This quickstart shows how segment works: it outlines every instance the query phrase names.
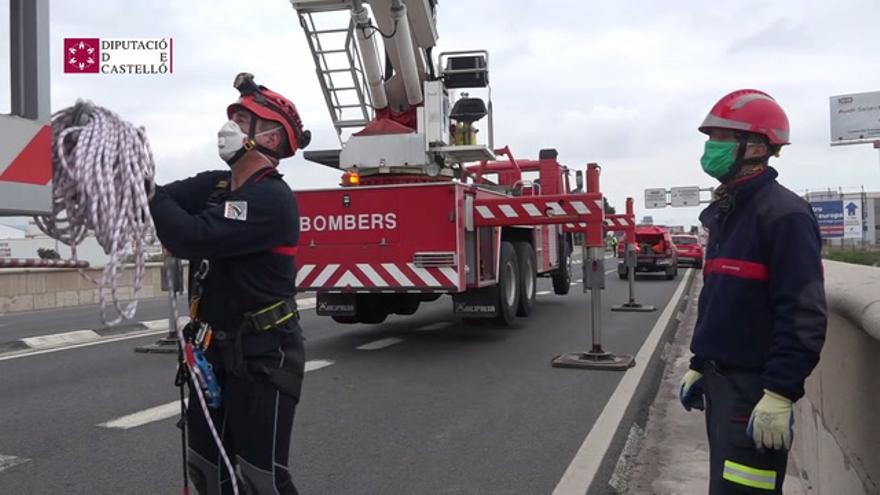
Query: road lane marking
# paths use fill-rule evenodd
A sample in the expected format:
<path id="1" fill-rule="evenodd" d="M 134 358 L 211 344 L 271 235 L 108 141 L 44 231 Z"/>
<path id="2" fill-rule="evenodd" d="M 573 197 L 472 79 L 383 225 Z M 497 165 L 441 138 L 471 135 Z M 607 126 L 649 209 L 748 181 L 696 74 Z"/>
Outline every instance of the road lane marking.
<path id="1" fill-rule="evenodd" d="M 102 337 L 93 330 L 78 330 L 72 331 L 24 338 L 19 339 L 32 349 L 41 349 L 62 346 L 66 344 L 74 344 L 91 341 Z"/>
<path id="2" fill-rule="evenodd" d="M 30 348 L 28 349 L 0 354 L 0 361 L 8 360 L 62 351 L 144 337 L 167 333 L 169 329 L 169 318 L 135 322 L 144 325 L 147 329 L 140 331 L 134 331 L 112 336 L 102 336 L 93 330 L 83 330 L 25 338 L 19 339 Z M 316 308 L 316 298 L 298 298 L 298 309 L 302 311 Z M 178 325 L 181 329 L 189 320 L 189 316 L 179 316 Z"/>
<path id="3" fill-rule="evenodd" d="M 169 327 L 170 318 L 166 318 L 162 319 L 153 320 L 145 321 L 139 322 L 148 328 L 147 329 L 151 330 L 155 330 L 168 331 Z M 178 327 L 181 328 L 188 323 L 190 318 L 187 316 L 178 316 Z"/>
<path id="4" fill-rule="evenodd" d="M 307 298 L 297 299 L 298 310 L 302 310 L 313 309 L 316 307 L 316 298 L 312 297 L 313 298 Z"/>
<path id="5" fill-rule="evenodd" d="M 0 356 L 0 361 L 10 360 L 19 358 L 39 355 L 74 349 L 108 343 L 167 333 L 167 328 L 163 330 L 148 330 L 128 333 L 118 336 L 102 338 L 88 342 L 49 349 L 16 351 Z"/>
<path id="6" fill-rule="evenodd" d="M 540 291 L 535 295 L 541 296 L 548 295 L 552 294 L 552 291 Z"/>
<path id="7" fill-rule="evenodd" d="M 606 275 L 609 274 L 613 273 L 617 271 L 616 269 L 611 269 L 613 270 L 609 270 L 605 272 Z"/>
<path id="8" fill-rule="evenodd" d="M 30 461 L 30 459 L 23 458 L 15 456 L 8 455 L 4 455 L 0 454 L 0 472 L 10 468 Z"/>
<path id="9" fill-rule="evenodd" d="M 646 371 L 646 367 L 679 303 L 687 281 L 694 271 L 688 270 L 687 275 L 682 277 L 671 299 L 657 321 L 635 357 L 636 365 L 626 372 L 613 393 L 554 490 L 552 495 L 581 495 L 589 489 L 620 425 L 636 390 Z"/>
<path id="10" fill-rule="evenodd" d="M 369 351 L 383 349 L 400 343 L 404 341 L 404 339 L 396 337 L 388 337 L 390 338 L 385 338 L 356 347 L 357 350 Z"/>
<path id="11" fill-rule="evenodd" d="M 157 421 L 167 419 L 180 414 L 181 410 L 181 405 L 179 400 L 157 406 L 125 416 L 120 417 L 96 426 L 108 428 L 129 429 Z"/>
<path id="12" fill-rule="evenodd" d="M 176 400 L 171 402 L 157 406 L 111 420 L 97 425 L 98 427 L 121 429 L 125 430 L 145 425 L 150 423 L 167 419 L 180 415 L 180 401 Z M 312 360 L 305 363 L 305 371 L 308 372 L 324 368 L 333 365 L 335 361 L 325 360 Z M 3 456 L 0 456 L 0 471 L 2 471 L 2 466 Z"/>
<path id="13" fill-rule="evenodd" d="M 443 321 L 428 325 L 417 328 L 416 331 L 433 331 L 447 328 L 454 323 L 447 321 Z"/>
<path id="14" fill-rule="evenodd" d="M 305 363 L 305 372 L 309 372 L 318 370 L 335 364 L 335 362 L 331 360 L 310 360 Z"/>

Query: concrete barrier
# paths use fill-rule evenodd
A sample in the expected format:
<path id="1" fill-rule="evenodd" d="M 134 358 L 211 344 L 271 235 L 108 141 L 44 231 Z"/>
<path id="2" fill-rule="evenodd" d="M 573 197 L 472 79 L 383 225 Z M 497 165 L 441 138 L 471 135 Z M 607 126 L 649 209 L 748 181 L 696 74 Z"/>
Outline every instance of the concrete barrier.
<path id="1" fill-rule="evenodd" d="M 99 303 L 99 297 L 97 285 L 81 276 L 78 269 L 52 269 L 24 268 L 0 270 L 0 313 L 37 310 Z M 141 290 L 137 297 L 142 299 L 162 296 L 161 287 L 161 277 L 162 263 L 148 263 L 145 271 Z M 129 268 L 123 275 L 118 292 L 120 299 L 126 300 L 133 298 L 133 289 L 132 285 L 134 270 Z M 102 273 L 102 269 L 86 269 L 85 274 L 93 279 L 99 279 Z M 109 289 L 104 293 L 109 299 Z"/>
<path id="2" fill-rule="evenodd" d="M 826 341 L 819 365 L 806 382 L 806 396 L 796 404 L 796 435 L 792 453 L 800 470 L 805 487 L 810 494 L 880 494 L 880 268 L 825 261 L 826 288 L 829 310 L 829 321 Z"/>

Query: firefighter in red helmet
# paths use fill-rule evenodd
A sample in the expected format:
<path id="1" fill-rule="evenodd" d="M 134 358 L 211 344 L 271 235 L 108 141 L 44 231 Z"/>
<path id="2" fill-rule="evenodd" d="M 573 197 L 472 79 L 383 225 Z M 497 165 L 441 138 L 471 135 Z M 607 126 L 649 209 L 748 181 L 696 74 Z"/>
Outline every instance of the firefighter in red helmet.
<path id="1" fill-rule="evenodd" d="M 789 122 L 783 110 L 771 96 L 758 90 L 739 90 L 726 95 L 713 107 L 698 130 L 709 136 L 701 162 L 704 172 L 720 181 L 715 200 L 699 215 L 709 234 L 704 271 L 704 285 L 699 298 L 698 317 L 691 345 L 692 356 L 690 368 L 681 381 L 680 398 L 684 408 L 705 410 L 710 452 L 710 494 L 781 494 L 788 454 L 794 432 L 793 403 L 804 395 L 804 382 L 818 362 L 825 335 L 827 320 L 821 261 L 821 237 L 809 203 L 776 182 L 777 173 L 767 162 L 789 143 Z"/>
<path id="2" fill-rule="evenodd" d="M 218 133 L 218 153 L 231 170 L 207 172 L 157 188 L 150 205 L 159 238 L 171 254 L 191 261 L 190 291 L 194 312 L 184 334 L 196 350 L 203 352 L 220 388 L 219 398 L 211 404 L 210 420 L 222 437 L 225 451 L 237 470 L 238 486 L 253 494 L 297 494 L 288 469 L 288 457 L 294 414 L 299 400 L 305 363 L 302 334 L 295 301 L 296 277 L 295 257 L 300 225 L 295 197 L 277 169 L 279 162 L 309 144 L 310 134 L 304 129 L 295 105 L 283 96 L 253 82 L 253 75 L 242 73 L 234 80 L 241 97 L 227 109 L 227 121 Z M 205 415 L 193 398 L 187 411 L 188 446 L 186 455 L 191 482 L 201 495 L 232 493 L 232 478 L 225 468 Z M 190 398 L 196 397 L 191 385 Z"/>

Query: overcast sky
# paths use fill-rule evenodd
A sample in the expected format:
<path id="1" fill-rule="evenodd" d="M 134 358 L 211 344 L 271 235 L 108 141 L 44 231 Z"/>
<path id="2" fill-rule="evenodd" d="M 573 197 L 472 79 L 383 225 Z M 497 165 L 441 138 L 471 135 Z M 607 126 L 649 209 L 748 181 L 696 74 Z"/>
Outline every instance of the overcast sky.
<path id="1" fill-rule="evenodd" d="M 636 197 L 637 215 L 652 214 L 658 223 L 694 224 L 699 208 L 644 210 L 644 188 L 715 184 L 699 170 L 704 137 L 695 130 L 711 106 L 723 94 L 742 87 L 760 88 L 774 96 L 790 116 L 792 143 L 773 164 L 780 170 L 780 182 L 795 190 L 864 186 L 870 190 L 880 190 L 880 157 L 869 145 L 829 148 L 828 96 L 880 89 L 877 20 L 880 16 L 880 2 L 875 0 L 706 2 L 702 1 L 634 1 L 622 2 L 487 0 L 441 0 L 438 12 L 439 50 L 489 49 L 497 145 L 509 144 L 518 157 L 536 158 L 539 148 L 557 147 L 562 163 L 581 169 L 589 161 L 603 165 L 602 190 L 619 209 L 627 196 Z M 126 120 L 145 126 L 156 156 L 160 183 L 184 177 L 202 170 L 226 167 L 216 155 L 216 132 L 226 119 L 225 106 L 237 97 L 230 83 L 239 71 L 256 73 L 258 81 L 294 100 L 313 135 L 313 149 L 337 147 L 336 137 L 319 89 L 305 37 L 287 0 L 206 0 L 170 1 L 55 0 L 51 1 L 52 105 L 55 110 L 71 105 L 81 96 L 120 113 Z M 168 37 L 174 39 L 174 75 L 167 76 L 68 75 L 62 72 L 62 42 L 65 37 Z M 282 171 L 293 188 L 331 187 L 338 182 L 339 173 L 305 161 L 299 156 L 282 163 Z"/>

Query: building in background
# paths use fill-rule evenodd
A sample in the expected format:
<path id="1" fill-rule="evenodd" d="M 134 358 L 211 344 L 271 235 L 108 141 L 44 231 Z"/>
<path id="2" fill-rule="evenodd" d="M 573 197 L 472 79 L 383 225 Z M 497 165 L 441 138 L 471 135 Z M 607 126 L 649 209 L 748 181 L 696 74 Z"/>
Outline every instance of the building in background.
<path id="1" fill-rule="evenodd" d="M 30 258 L 34 259 L 39 257 L 38 253 L 39 249 L 51 249 L 57 252 L 62 259 L 72 259 L 71 248 L 43 234 L 31 220 L 26 231 L 19 228 L 0 225 L 0 258 Z M 77 258 L 86 261 L 93 267 L 103 267 L 109 259 L 93 236 L 88 236 L 77 248 Z"/>

